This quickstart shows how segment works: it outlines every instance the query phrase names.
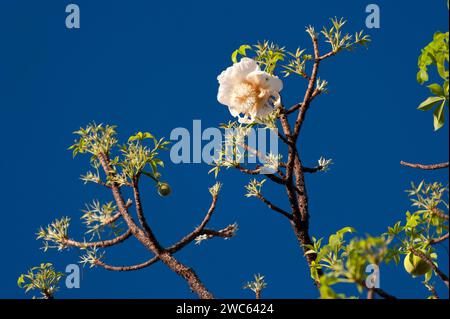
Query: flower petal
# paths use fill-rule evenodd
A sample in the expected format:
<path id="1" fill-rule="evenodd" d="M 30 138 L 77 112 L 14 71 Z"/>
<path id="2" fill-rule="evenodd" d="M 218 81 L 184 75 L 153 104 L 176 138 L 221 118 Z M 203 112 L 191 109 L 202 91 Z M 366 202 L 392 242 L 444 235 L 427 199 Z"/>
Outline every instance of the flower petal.
<path id="1" fill-rule="evenodd" d="M 258 108 L 257 107 L 256 113 L 254 117 L 255 118 L 263 118 L 265 117 L 273 111 L 272 105 L 271 107 L 269 103 L 266 103 Z"/>
<path id="2" fill-rule="evenodd" d="M 234 117 L 240 116 L 239 115 L 239 111 L 234 108 L 230 107 L 229 108 L 230 114 Z"/>
<path id="3" fill-rule="evenodd" d="M 249 58 L 243 58 L 240 62 L 236 63 L 232 66 L 223 71 L 217 78 L 219 84 L 219 88 L 217 98 L 220 103 L 226 105 L 231 106 L 231 99 L 230 101 L 231 94 L 235 86 L 240 84 L 244 80 L 245 80 L 248 74 L 255 71 L 255 70 L 259 70 L 259 67 L 255 61 Z"/>
<path id="4" fill-rule="evenodd" d="M 281 79 L 280 79 L 276 76 L 270 76 L 269 81 L 269 89 L 271 92 L 272 93 L 276 92 L 276 93 L 280 92 L 283 88 L 283 83 Z"/>
<path id="5" fill-rule="evenodd" d="M 270 75 L 269 73 L 259 70 L 257 70 L 247 75 L 246 80 L 254 84 L 267 90 L 272 93 L 277 92 L 277 93 L 281 91 L 283 87 L 283 84 L 281 80 L 276 76 Z"/>
<path id="6" fill-rule="evenodd" d="M 231 103 L 231 97 L 233 89 L 233 87 L 232 83 L 228 83 L 226 82 L 222 84 L 220 84 L 218 91 L 217 99 L 221 104 L 229 106 Z"/>
<path id="7" fill-rule="evenodd" d="M 239 81 L 245 80 L 248 74 L 252 72 L 260 70 L 259 66 L 258 65 L 255 60 L 245 57 L 244 57 L 237 63 L 236 63 L 231 67 L 232 71 L 232 76 L 236 79 L 241 80 Z"/>

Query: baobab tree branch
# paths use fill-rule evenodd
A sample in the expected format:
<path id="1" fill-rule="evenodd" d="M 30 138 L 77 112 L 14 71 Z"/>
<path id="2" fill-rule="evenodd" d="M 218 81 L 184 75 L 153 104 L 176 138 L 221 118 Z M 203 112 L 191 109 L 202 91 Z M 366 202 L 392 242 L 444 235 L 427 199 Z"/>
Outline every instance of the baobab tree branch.
<path id="1" fill-rule="evenodd" d="M 192 290 L 202 299 L 210 299 L 214 297 L 206 288 L 200 280 L 195 272 L 191 268 L 187 267 L 174 258 L 168 251 L 162 249 L 159 243 L 154 236 L 151 236 L 153 233 L 147 234 L 137 226 L 132 217 L 128 213 L 125 202 L 121 194 L 119 185 L 116 183 L 112 183 L 111 189 L 119 210 L 132 233 L 144 246 L 158 257 L 165 264 L 173 271 L 185 279 Z M 109 159 L 107 155 L 100 152 L 98 156 L 101 165 L 106 175 L 113 177 L 114 172 L 109 165 Z"/>
<path id="2" fill-rule="evenodd" d="M 232 224 L 221 230 L 217 231 L 218 230 L 209 229 L 205 229 L 200 233 L 206 235 L 209 237 L 219 237 L 227 239 L 233 237 L 235 234 L 236 226 L 233 224 Z"/>
<path id="3" fill-rule="evenodd" d="M 293 136 L 294 140 L 297 140 L 300 130 L 305 118 L 306 113 L 308 109 L 312 99 L 311 98 L 313 94 L 316 82 L 320 63 L 317 37 L 311 33 L 312 44 L 313 42 L 314 58 L 314 62 L 311 77 L 309 81 L 307 89 L 302 103 L 300 109 L 294 128 Z"/>
<path id="4" fill-rule="evenodd" d="M 281 133 L 278 131 L 277 130 L 277 134 L 280 139 L 287 145 L 291 144 L 290 143 L 290 142 L 287 137 L 286 137 Z"/>
<path id="5" fill-rule="evenodd" d="M 323 167 L 319 165 L 320 166 L 318 166 L 311 168 L 302 166 L 304 167 L 302 167 L 302 171 L 305 173 L 315 173 L 320 171 L 324 168 Z"/>
<path id="6" fill-rule="evenodd" d="M 359 285 L 369 291 L 371 290 L 376 294 L 381 297 L 385 299 L 397 299 L 396 297 L 390 294 L 383 290 L 384 289 L 373 287 L 375 288 L 367 288 L 366 284 L 364 280 L 363 280 L 359 282 Z"/>
<path id="7" fill-rule="evenodd" d="M 207 229 L 203 230 L 193 237 L 191 236 L 186 240 L 187 236 L 175 244 L 165 250 L 171 253 L 176 253 L 190 243 L 193 242 L 196 237 L 203 234 L 214 237 L 231 238 L 235 233 L 230 231 L 231 226 L 227 226 L 227 227 L 219 231 Z M 130 271 L 139 270 L 150 266 L 160 260 L 159 256 L 154 256 L 148 260 L 139 264 L 132 265 L 126 266 L 115 266 L 107 264 L 101 260 L 96 260 L 95 264 L 104 268 L 111 271 Z"/>
<path id="8" fill-rule="evenodd" d="M 196 236 L 187 236 L 178 242 L 167 248 L 166 251 L 171 252 L 169 253 L 174 253 L 180 250 L 187 245 L 193 241 L 199 236 L 203 234 L 214 237 L 230 238 L 234 236 L 234 233 L 236 229 L 235 225 L 230 225 L 220 230 L 204 229 L 198 232 L 196 232 Z M 233 228 L 233 232 L 231 232 L 232 227 Z"/>
<path id="9" fill-rule="evenodd" d="M 128 209 L 124 200 L 121 194 L 120 187 L 117 183 L 113 183 L 111 187 L 112 192 L 118 208 L 121 214 L 129 228 L 132 232 L 135 237 L 145 246 L 153 252 L 157 252 L 159 253 L 161 249 L 158 243 L 156 243 L 143 232 L 137 225 L 134 220 L 128 212 Z M 98 157 L 104 171 L 108 176 L 113 176 L 114 172 L 111 168 L 109 164 L 109 159 L 107 155 L 101 152 Z"/>
<path id="10" fill-rule="evenodd" d="M 293 137 L 287 115 L 282 113 L 280 117 L 281 124 L 285 135 L 288 137 L 291 143 L 288 146 L 288 161 L 285 166 L 286 170 L 285 185 L 292 213 L 290 215 L 291 225 L 304 253 L 307 251 L 306 246 L 312 244 L 312 241 L 309 234 L 309 217 L 307 205 L 302 204 L 304 203 L 306 196 L 306 190 L 299 187 L 298 178 L 302 177 L 301 164 L 297 166 L 298 158 L 298 154 L 295 142 L 295 132 Z M 316 258 L 316 254 L 305 254 L 305 256 L 309 267 Z M 310 81 L 310 85 L 314 85 L 315 78 L 317 75 L 317 67 L 313 72 L 312 77 Z M 296 182 L 294 186 L 293 178 L 294 172 L 295 170 Z M 318 273 L 320 277 L 324 273 L 319 268 Z M 315 282 L 317 287 L 319 283 Z M 304 218 L 304 216 L 308 216 L 308 218 Z"/>
<path id="11" fill-rule="evenodd" d="M 449 239 L 449 233 L 446 234 L 440 237 L 436 238 L 434 238 L 430 239 L 429 244 L 432 245 L 440 243 L 448 239 Z"/>
<path id="12" fill-rule="evenodd" d="M 81 242 L 70 239 L 66 239 L 62 241 L 63 244 L 68 246 L 81 248 L 92 247 L 99 247 L 104 248 L 116 245 L 123 242 L 127 239 L 133 234 L 129 228 L 126 232 L 119 236 L 115 238 L 108 240 L 99 241 L 93 242 Z"/>
<path id="13" fill-rule="evenodd" d="M 256 175 L 260 174 L 260 167 L 258 167 L 254 169 L 249 169 L 244 167 L 239 164 L 235 165 L 237 166 L 233 166 L 237 169 L 246 174 L 251 175 Z"/>
<path id="14" fill-rule="evenodd" d="M 144 215 L 142 205 L 138 182 L 139 184 L 139 176 L 138 176 L 133 179 L 132 185 L 135 203 L 136 211 L 138 218 L 139 221 L 148 237 L 151 239 L 155 246 L 158 246 L 158 249 L 162 249 L 155 237 L 152 230 L 148 224 Z"/>
<path id="15" fill-rule="evenodd" d="M 142 269 L 148 267 L 160 259 L 156 257 L 153 257 L 153 258 L 147 261 L 140 264 L 133 265 L 129 266 L 115 266 L 104 263 L 102 260 L 96 260 L 95 263 L 98 266 L 102 267 L 107 270 L 114 271 L 133 271 Z"/>
<path id="16" fill-rule="evenodd" d="M 262 194 L 258 193 L 256 196 L 272 210 L 281 214 L 290 220 L 292 220 L 292 215 L 275 205 L 265 198 Z"/>
<path id="17" fill-rule="evenodd" d="M 281 185 L 285 185 L 287 183 L 286 181 L 287 177 L 282 178 L 275 176 L 277 175 L 271 174 L 264 174 L 265 176 L 274 182 Z"/>
<path id="18" fill-rule="evenodd" d="M 380 288 L 373 288 L 373 291 L 381 297 L 385 299 L 396 299 L 398 298 L 388 293 L 382 289 Z"/>
<path id="19" fill-rule="evenodd" d="M 441 280 L 443 281 L 445 285 L 449 288 L 449 279 L 447 275 L 441 271 L 435 263 L 428 257 L 422 252 L 413 248 L 410 248 L 410 251 L 416 256 L 420 258 L 430 266 Z"/>
<path id="20" fill-rule="evenodd" d="M 432 213 L 440 218 L 447 220 L 449 220 L 449 216 L 440 210 L 436 207 L 432 209 Z"/>
<path id="21" fill-rule="evenodd" d="M 335 51 L 331 51 L 319 57 L 318 58 L 319 61 L 321 61 L 334 55 L 338 52 Z"/>
<path id="22" fill-rule="evenodd" d="M 244 173 L 250 175 L 257 175 L 261 174 L 261 168 L 259 165 L 257 168 L 253 169 L 249 169 L 244 167 L 239 164 L 238 164 L 234 166 L 235 168 Z M 281 178 L 273 174 L 264 174 L 264 176 L 268 178 L 278 184 L 284 185 L 286 182 L 285 183 L 285 178 Z M 281 176 L 282 172 L 281 171 L 277 171 Z"/>
<path id="23" fill-rule="evenodd" d="M 178 250 L 192 242 L 196 237 L 202 234 L 202 232 L 210 220 L 215 210 L 218 198 L 218 196 L 217 195 L 213 195 L 212 201 L 207 213 L 203 219 L 199 226 L 197 226 L 194 230 L 179 241 L 174 245 L 173 246 L 168 248 L 167 251 L 171 252 L 172 253 Z"/>
<path id="24" fill-rule="evenodd" d="M 434 164 L 428 164 L 412 163 L 401 161 L 400 164 L 404 166 L 425 170 L 434 170 L 448 168 L 449 166 L 449 162 L 440 163 Z"/>
<path id="25" fill-rule="evenodd" d="M 286 109 L 285 114 L 289 115 L 290 114 L 296 111 L 302 107 L 303 103 L 300 103 L 296 104 L 287 110 Z M 317 96 L 320 94 L 320 90 L 317 89 L 316 88 L 310 98 L 310 102 Z"/>

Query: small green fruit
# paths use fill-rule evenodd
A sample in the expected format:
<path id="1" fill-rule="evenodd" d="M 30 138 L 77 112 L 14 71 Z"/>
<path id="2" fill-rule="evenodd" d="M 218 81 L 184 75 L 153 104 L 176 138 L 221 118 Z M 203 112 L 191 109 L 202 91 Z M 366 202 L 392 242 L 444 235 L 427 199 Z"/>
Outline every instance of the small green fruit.
<path id="1" fill-rule="evenodd" d="M 158 186 L 158 194 L 163 197 L 168 196 L 171 194 L 171 189 L 169 185 L 170 184 L 164 183 L 159 183 Z"/>
<path id="2" fill-rule="evenodd" d="M 406 271 L 410 274 L 415 277 L 424 275 L 428 272 L 430 271 L 431 267 L 423 260 L 419 257 L 412 254 L 413 253 L 408 253 L 405 258 L 404 261 L 404 267 Z"/>

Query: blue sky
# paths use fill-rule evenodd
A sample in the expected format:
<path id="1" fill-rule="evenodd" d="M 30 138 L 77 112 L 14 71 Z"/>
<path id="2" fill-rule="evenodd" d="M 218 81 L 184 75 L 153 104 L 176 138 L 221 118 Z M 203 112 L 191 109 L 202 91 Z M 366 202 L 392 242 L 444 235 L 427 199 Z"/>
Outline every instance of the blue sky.
<path id="1" fill-rule="evenodd" d="M 92 121 L 118 125 L 122 140 L 137 131 L 149 131 L 158 136 L 168 136 L 174 127 L 191 128 L 193 119 L 202 119 L 202 127 L 214 127 L 231 119 L 228 109 L 217 102 L 217 75 L 231 63 L 229 54 L 241 44 L 267 39 L 293 50 L 299 46 L 311 49 L 304 27 L 310 24 L 319 29 L 335 16 L 348 18 L 347 31 L 365 30 L 365 1 L 322 1 L 318 4 L 306 1 L 248 1 L 232 4 L 228 1 L 151 2 L 147 1 L 75 1 L 81 8 L 81 30 L 67 30 L 64 23 L 66 1 L 2 0 L 0 4 L 0 118 L 2 182 L 0 186 L 2 209 L 0 298 L 27 298 L 15 283 L 19 274 L 41 262 L 52 262 L 61 270 L 78 260 L 77 250 L 42 252 L 34 234 L 40 226 L 66 215 L 73 217 L 71 233 L 76 238 L 81 229 L 78 219 L 85 202 L 96 199 L 111 201 L 111 195 L 94 185 L 83 185 L 78 176 L 87 170 L 88 158 L 73 159 L 67 148 L 74 140 L 71 132 Z M 305 165 L 314 165 L 320 156 L 331 157 L 335 163 L 329 173 L 307 176 L 311 214 L 311 233 L 317 237 L 326 236 L 345 226 L 354 226 L 361 234 L 378 234 L 403 217 L 410 204 L 405 191 L 411 181 L 427 180 L 448 183 L 448 171 L 424 172 L 401 167 L 399 160 L 428 163 L 448 160 L 448 126 L 433 133 L 431 114 L 417 111 L 416 107 L 429 93 L 415 81 L 417 56 L 436 30 L 448 31 L 448 19 L 445 1 L 377 1 L 381 11 L 381 29 L 366 30 L 374 39 L 369 48 L 341 54 L 324 62 L 321 68 L 321 77 L 329 82 L 330 93 L 315 100 L 303 129 L 300 149 Z M 195 268 L 201 279 L 216 296 L 226 298 L 251 298 L 252 294 L 241 287 L 255 273 L 265 274 L 269 285 L 263 295 L 268 298 L 317 298 L 317 293 L 311 282 L 304 259 L 288 223 L 256 200 L 243 197 L 248 177 L 230 170 L 218 176 L 224 186 L 212 226 L 219 228 L 238 221 L 240 228 L 236 237 L 228 241 L 217 239 L 189 247 L 176 255 L 182 262 Z M 197 225 L 208 207 L 210 199 L 207 188 L 215 182 L 206 164 L 174 165 L 165 153 L 166 168 L 161 172 L 174 190 L 170 198 L 159 198 L 150 182 L 143 185 L 144 202 L 156 234 L 165 245 L 171 244 Z M 156 264 L 139 272 L 118 273 L 97 269 L 84 269 L 80 289 L 62 289 L 58 296 L 64 298 L 193 298 L 184 281 L 160 264 Z M 418 279 L 414 280 L 400 267 L 382 266 L 381 287 L 398 297 L 422 297 L 428 294 Z M 132 240 L 107 252 L 106 262 L 113 264 L 129 264 L 146 260 L 150 256 L 136 241 Z M 290 78 L 284 82 L 283 99 L 289 105 L 298 102 L 305 89 L 305 80 Z M 284 192 L 270 185 L 265 190 L 273 202 L 286 207 Z M 441 248 L 441 267 L 448 273 L 448 253 Z M 448 291 L 438 284 L 439 294 L 448 298 Z"/>

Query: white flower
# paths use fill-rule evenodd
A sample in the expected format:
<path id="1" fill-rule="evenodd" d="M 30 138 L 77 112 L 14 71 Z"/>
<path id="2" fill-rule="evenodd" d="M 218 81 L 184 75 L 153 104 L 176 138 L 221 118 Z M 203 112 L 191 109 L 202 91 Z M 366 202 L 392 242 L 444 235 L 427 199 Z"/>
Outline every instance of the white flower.
<path id="1" fill-rule="evenodd" d="M 329 170 L 329 166 L 334 163 L 333 162 L 332 159 L 325 159 L 324 157 L 320 157 L 320 159 L 318 161 L 318 165 L 321 169 L 320 170 L 325 172 Z"/>
<path id="2" fill-rule="evenodd" d="M 219 88 L 217 97 L 219 102 L 227 106 L 232 116 L 237 117 L 240 123 L 250 123 L 254 122 L 256 118 L 262 118 L 270 113 L 280 102 L 280 97 L 279 93 L 283 87 L 283 83 L 279 78 L 261 70 L 256 61 L 249 58 L 244 57 L 239 62 L 228 68 L 218 76 Z"/>

